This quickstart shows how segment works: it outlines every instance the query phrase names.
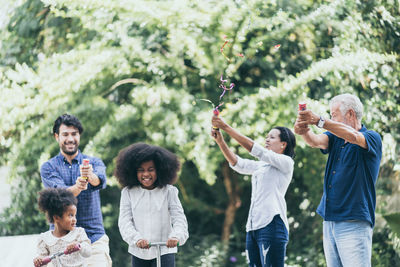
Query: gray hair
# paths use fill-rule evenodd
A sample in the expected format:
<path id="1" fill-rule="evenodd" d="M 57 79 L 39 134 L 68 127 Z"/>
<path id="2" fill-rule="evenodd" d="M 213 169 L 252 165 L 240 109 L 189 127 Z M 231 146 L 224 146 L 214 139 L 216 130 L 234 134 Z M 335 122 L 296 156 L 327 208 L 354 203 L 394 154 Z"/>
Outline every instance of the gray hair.
<path id="1" fill-rule="evenodd" d="M 354 95 L 350 94 L 342 94 L 334 97 L 330 100 L 330 109 L 336 103 L 340 103 L 340 110 L 343 116 L 351 109 L 355 112 L 357 119 L 360 123 L 363 115 L 363 105 L 358 97 Z"/>

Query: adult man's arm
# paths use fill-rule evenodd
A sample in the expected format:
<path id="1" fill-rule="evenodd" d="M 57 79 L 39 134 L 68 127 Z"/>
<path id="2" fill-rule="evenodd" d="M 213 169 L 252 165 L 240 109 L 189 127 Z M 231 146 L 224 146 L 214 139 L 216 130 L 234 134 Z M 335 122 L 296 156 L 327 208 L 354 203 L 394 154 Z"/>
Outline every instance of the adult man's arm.
<path id="1" fill-rule="evenodd" d="M 340 122 L 335 121 L 330 119 L 325 119 L 325 124 L 324 122 L 323 128 L 330 132 L 336 136 L 343 139 L 347 142 L 358 145 L 366 150 L 368 147 L 364 135 L 360 132 L 352 127 Z M 314 113 L 310 110 L 303 111 L 299 111 L 298 122 L 300 128 L 312 124 L 317 125 L 319 120 L 320 120 L 320 116 Z"/>
<path id="2" fill-rule="evenodd" d="M 70 191 L 75 195 L 73 196 L 78 196 L 81 192 L 82 191 L 87 189 L 87 182 L 85 179 L 79 178 L 77 179 L 75 184 L 71 186 L 68 187 L 60 174 L 60 173 L 55 170 L 54 169 L 49 162 L 47 162 L 42 165 L 40 172 L 43 185 L 47 188 L 65 188 Z"/>
<path id="3" fill-rule="evenodd" d="M 331 120 L 332 119 L 326 119 L 325 123 L 323 128 L 327 130 L 338 137 L 339 137 L 350 143 L 355 144 L 365 149 L 367 149 L 368 148 L 364 135 L 360 132 L 353 128 L 345 124 Z"/>
<path id="4" fill-rule="evenodd" d="M 295 123 L 294 128 L 295 133 L 302 136 L 302 137 L 307 144 L 312 147 L 317 148 L 323 149 L 327 149 L 329 145 L 329 139 L 327 135 L 325 134 L 316 134 L 312 132 L 308 126 L 308 124 L 304 122 L 299 120 L 299 118 L 298 118 Z"/>

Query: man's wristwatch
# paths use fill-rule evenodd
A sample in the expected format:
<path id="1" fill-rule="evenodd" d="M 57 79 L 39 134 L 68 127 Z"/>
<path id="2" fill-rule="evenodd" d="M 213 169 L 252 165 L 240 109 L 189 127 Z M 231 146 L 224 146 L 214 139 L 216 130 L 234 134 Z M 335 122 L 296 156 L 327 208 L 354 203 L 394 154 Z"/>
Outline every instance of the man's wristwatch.
<path id="1" fill-rule="evenodd" d="M 325 120 L 321 115 L 320 118 L 317 124 L 317 127 L 322 128 L 323 128 L 323 127 L 325 123 Z"/>

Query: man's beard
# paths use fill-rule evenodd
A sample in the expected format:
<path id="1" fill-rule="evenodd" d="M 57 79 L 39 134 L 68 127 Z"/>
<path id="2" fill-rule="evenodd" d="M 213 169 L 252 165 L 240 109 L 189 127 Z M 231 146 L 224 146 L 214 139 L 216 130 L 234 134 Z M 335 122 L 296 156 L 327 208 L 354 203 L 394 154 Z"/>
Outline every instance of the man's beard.
<path id="1" fill-rule="evenodd" d="M 64 153 L 71 156 L 75 154 L 78 150 L 78 144 L 75 144 L 74 142 L 75 148 L 76 149 L 71 150 L 67 150 L 65 145 L 64 144 L 61 148 Z"/>

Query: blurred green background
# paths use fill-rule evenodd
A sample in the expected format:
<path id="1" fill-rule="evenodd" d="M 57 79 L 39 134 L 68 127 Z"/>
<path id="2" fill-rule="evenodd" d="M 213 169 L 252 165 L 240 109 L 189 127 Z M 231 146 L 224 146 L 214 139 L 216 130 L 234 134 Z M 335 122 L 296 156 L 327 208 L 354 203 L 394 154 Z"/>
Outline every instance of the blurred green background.
<path id="1" fill-rule="evenodd" d="M 276 125 L 293 127 L 299 101 L 307 101 L 307 107 L 318 113 L 328 115 L 328 101 L 334 95 L 347 92 L 358 95 L 365 106 L 364 124 L 382 135 L 384 149 L 377 189 L 376 226 L 374 230 L 372 266 L 400 266 L 400 164 L 399 160 L 400 122 L 399 58 L 400 46 L 400 0 L 355 1 L 265 0 L 174 1 L 108 0 L 1 0 L 0 27 L 0 165 L 9 168 L 7 179 L 12 182 L 12 202 L 0 215 L 0 236 L 41 233 L 48 229 L 44 215 L 38 212 L 36 201 L 38 191 L 42 188 L 39 171 L 42 163 L 58 153 L 59 149 L 51 134 L 52 125 L 58 114 L 69 113 L 79 117 L 85 128 L 80 147 L 84 153 L 101 157 L 107 166 L 108 188 L 101 193 L 104 222 L 110 241 L 111 255 L 115 266 L 130 266 L 130 257 L 118 231 L 120 189 L 112 175 L 119 150 L 134 142 L 147 142 L 165 147 L 177 154 L 183 165 L 177 185 L 189 224 L 190 238 L 177 255 L 177 266 L 245 266 L 245 226 L 250 198 L 250 177 L 238 175 L 230 169 L 209 134 L 212 104 L 198 99 L 207 99 L 217 104 L 222 91 L 218 88 L 221 74 L 237 86 L 223 97 L 222 115 L 226 121 L 261 144 L 270 128 Z M 297 138 L 294 176 L 286 196 L 290 226 L 290 236 L 286 264 L 290 266 L 325 266 L 322 244 L 322 220 L 315 212 L 321 196 L 326 157 L 317 150 L 306 147 L 301 138 Z M 230 146 L 241 156 L 250 157 L 237 143 L 228 140 Z M 229 40 L 223 51 L 229 62 L 220 51 L 225 40 Z"/>

